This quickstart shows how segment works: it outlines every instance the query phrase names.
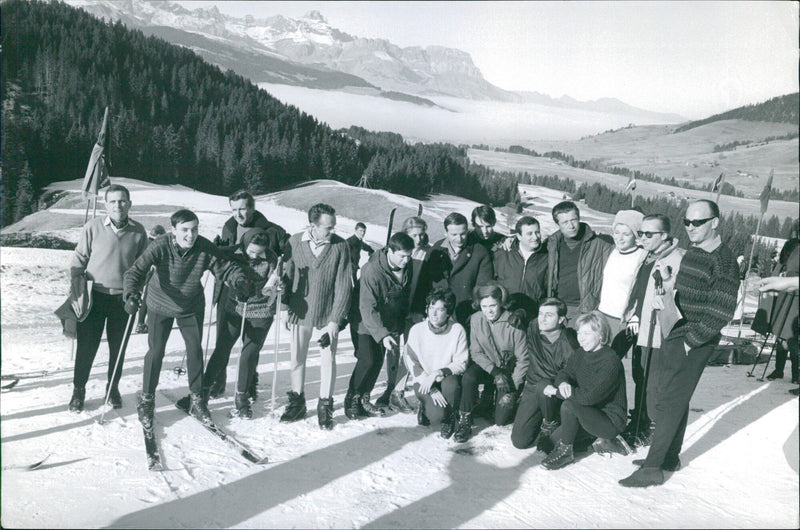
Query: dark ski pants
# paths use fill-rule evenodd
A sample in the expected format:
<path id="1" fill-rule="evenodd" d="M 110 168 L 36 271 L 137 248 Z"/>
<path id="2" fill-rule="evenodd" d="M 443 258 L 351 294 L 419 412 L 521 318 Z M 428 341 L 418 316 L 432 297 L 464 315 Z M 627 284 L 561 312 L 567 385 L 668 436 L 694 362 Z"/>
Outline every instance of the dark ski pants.
<path id="1" fill-rule="evenodd" d="M 358 346 L 355 353 L 357 361 L 350 379 L 348 389 L 352 392 L 358 394 L 365 394 L 369 395 L 373 389 L 379 376 L 384 361 L 385 351 L 383 345 L 375 341 L 371 335 L 367 334 L 357 334 L 357 340 Z"/>
<path id="2" fill-rule="evenodd" d="M 203 309 L 201 308 L 197 313 L 175 318 L 159 314 L 152 310 L 149 311 L 147 319 L 148 329 L 148 351 L 144 359 L 143 374 L 143 392 L 151 394 L 155 392 L 158 383 L 167 341 L 171 333 L 173 322 L 177 320 L 178 326 L 185 343 L 189 388 L 192 393 L 201 393 L 202 389 L 203 365 L 203 351 L 201 345 L 203 322 Z"/>
<path id="3" fill-rule="evenodd" d="M 688 419 L 689 404 L 706 364 L 718 342 L 719 338 L 699 347 L 693 348 L 687 354 L 684 347 L 683 336 L 665 339 L 660 350 L 655 350 L 651 365 L 648 388 L 648 408 L 651 418 L 655 423 L 653 438 L 644 466 L 658 468 L 668 459 L 677 459 L 680 453 Z"/>
<path id="4" fill-rule="evenodd" d="M 478 396 L 478 388 L 480 384 L 489 385 L 493 383 L 493 377 L 476 363 L 472 363 L 468 367 L 462 377 L 462 390 L 459 409 L 464 412 L 472 412 L 476 404 Z M 497 425 L 509 425 L 513 420 L 516 407 L 516 399 L 514 399 L 509 407 L 502 406 L 500 402 L 504 394 L 495 393 L 495 402 L 494 423 Z"/>
<path id="5" fill-rule="evenodd" d="M 560 412 L 561 416 L 561 425 L 554 433 L 552 437 L 553 442 L 560 441 L 566 444 L 573 444 L 578 433 L 581 428 L 593 436 L 599 438 L 610 439 L 615 437 L 623 431 L 615 426 L 606 414 L 599 408 L 592 406 L 579 404 L 572 399 L 567 399 L 562 403 Z"/>
<path id="6" fill-rule="evenodd" d="M 120 381 L 124 359 L 124 351 L 119 362 L 118 372 L 113 374 L 129 315 L 125 312 L 121 294 L 113 295 L 93 291 L 92 308 L 84 321 L 77 324 L 77 341 L 73 383 L 76 388 L 83 388 L 86 384 L 101 341 L 102 335 L 105 327 L 109 351 L 109 360 L 107 376 L 107 381 L 116 387 Z"/>
<path id="7" fill-rule="evenodd" d="M 454 407 L 460 402 L 462 389 L 461 384 L 461 376 L 453 374 L 444 378 L 441 382 L 434 385 L 434 388 L 439 388 L 448 404 L 445 408 L 435 405 L 430 394 L 421 394 L 419 391 L 419 383 L 414 383 L 414 391 L 417 398 L 424 406 L 426 415 L 430 421 L 432 425 L 440 424 L 448 413 L 453 411 Z"/>
<path id="8" fill-rule="evenodd" d="M 511 432 L 511 440 L 515 448 L 524 449 L 532 447 L 540 431 L 543 420 L 548 421 L 556 421 L 559 417 L 559 411 L 562 400 L 554 396 L 550 397 L 544 395 L 543 391 L 546 386 L 553 384 L 553 379 L 544 379 L 531 386 L 526 385 L 521 396 Z"/>
<path id="9" fill-rule="evenodd" d="M 632 421 L 638 416 L 640 429 L 645 428 L 652 422 L 648 414 L 646 380 L 645 382 L 647 363 L 647 349 L 637 345 L 633 348 L 632 363 L 632 377 L 635 384 L 635 396 L 634 409 Z M 656 349 L 652 349 L 650 355 L 650 375 L 653 371 L 653 360 L 657 354 Z"/>
<path id="10" fill-rule="evenodd" d="M 796 379 L 798 376 L 798 348 L 797 339 L 793 337 L 785 340 L 788 346 L 788 350 L 783 346 L 784 339 L 778 339 L 776 346 L 775 370 L 782 372 L 784 371 L 788 353 L 791 364 L 791 375 L 792 379 Z"/>
<path id="11" fill-rule="evenodd" d="M 232 348 L 241 335 L 242 317 L 233 311 L 222 310 L 218 316 L 218 329 L 215 348 L 208 361 L 203 382 L 208 389 L 214 381 L 226 380 L 225 375 Z M 273 321 L 272 317 L 265 319 L 245 319 L 243 345 L 238 366 L 236 392 L 246 392 L 256 373 L 261 349 L 265 341 Z"/>

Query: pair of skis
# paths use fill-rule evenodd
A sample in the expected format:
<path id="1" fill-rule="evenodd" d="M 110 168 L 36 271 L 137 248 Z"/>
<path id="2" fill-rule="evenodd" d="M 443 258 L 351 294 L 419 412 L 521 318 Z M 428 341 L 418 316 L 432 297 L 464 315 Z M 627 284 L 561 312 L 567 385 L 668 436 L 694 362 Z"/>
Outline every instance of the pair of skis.
<path id="1" fill-rule="evenodd" d="M 162 390 L 160 392 L 175 404 L 176 408 L 181 410 L 200 424 L 210 433 L 222 441 L 241 456 L 251 463 L 261 465 L 268 463 L 268 457 L 259 457 L 255 454 L 243 443 L 220 427 L 212 423 L 206 424 L 200 421 L 191 414 L 189 408 L 173 396 Z M 148 469 L 155 471 L 159 471 L 163 470 L 159 448 L 153 427 L 149 428 L 143 427 L 143 433 L 147 458 Z"/>
<path id="2" fill-rule="evenodd" d="M 389 241 L 391 237 L 394 219 L 396 212 L 397 208 L 396 207 L 391 210 L 389 217 L 387 232 L 386 245 L 387 246 L 389 245 Z M 423 210 L 422 203 L 418 205 L 417 217 L 421 217 Z"/>

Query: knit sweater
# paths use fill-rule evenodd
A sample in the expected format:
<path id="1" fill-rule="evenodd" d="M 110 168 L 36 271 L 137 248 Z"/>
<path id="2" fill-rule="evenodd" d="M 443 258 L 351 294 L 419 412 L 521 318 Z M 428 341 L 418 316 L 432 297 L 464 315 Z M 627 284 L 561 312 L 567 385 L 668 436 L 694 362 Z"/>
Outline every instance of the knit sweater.
<path id="1" fill-rule="evenodd" d="M 525 332 L 511 325 L 508 320 L 509 312 L 504 310 L 494 322 L 490 322 L 480 310 L 471 316 L 470 323 L 470 342 L 469 346 L 470 358 L 486 372 L 491 373 L 495 367 L 511 374 L 515 386 L 519 388 L 525 379 L 528 368 L 529 360 Z"/>
<path id="2" fill-rule="evenodd" d="M 691 347 L 698 347 L 717 339 L 721 330 L 733 317 L 736 306 L 739 285 L 738 274 L 738 266 L 732 253 L 726 245 L 722 244 L 710 252 L 694 245 L 684 254 L 675 283 L 676 296 L 675 301 L 684 318 L 675 326 L 670 334 L 670 338 L 681 337 Z"/>
<path id="3" fill-rule="evenodd" d="M 332 322 L 343 325 L 350 306 L 352 286 L 351 267 L 348 246 L 344 239 L 334 234 L 318 256 L 313 255 L 308 241 L 302 241 L 303 233 L 297 233 L 290 237 L 287 247 L 289 258 L 284 267 L 285 280 L 288 288 L 285 294 L 290 323 L 317 328 L 321 328 Z"/>
<path id="4" fill-rule="evenodd" d="M 571 398 L 578 404 L 596 407 L 602 411 L 620 432 L 624 429 L 627 417 L 627 401 L 624 368 L 617 354 L 609 346 L 602 346 L 598 351 L 587 352 L 581 348 L 574 352 L 555 379 L 555 387 L 564 382 L 569 382 L 573 388 Z"/>
<path id="5" fill-rule="evenodd" d="M 252 258 L 239 254 L 238 259 L 246 276 L 253 286 L 254 294 L 246 300 L 247 304 L 245 318 L 250 319 L 264 320 L 274 316 L 276 312 L 277 285 L 267 290 L 266 294 L 263 292 L 266 284 L 276 268 L 278 257 L 273 251 L 267 248 L 265 252 L 265 258 Z M 226 310 L 241 316 L 245 309 L 245 301 L 237 300 L 233 294 L 227 298 Z"/>
<path id="6" fill-rule="evenodd" d="M 465 371 L 469 357 L 467 345 L 466 331 L 462 326 L 451 319 L 445 329 L 441 332 L 436 333 L 431 329 L 427 320 L 416 324 L 410 329 L 405 352 L 409 369 L 415 382 L 420 382 L 423 377 L 440 369 L 444 371 L 445 375 L 456 374 L 461 374 Z"/>
<path id="7" fill-rule="evenodd" d="M 148 310 L 169 317 L 178 317 L 203 312 L 205 301 L 201 279 L 206 270 L 212 271 L 218 282 L 225 282 L 232 286 L 237 280 L 246 278 L 240 266 L 221 257 L 219 249 L 212 243 L 200 235 L 190 249 L 183 249 L 179 247 L 173 234 L 165 234 L 154 240 L 124 275 L 124 298 L 133 293 L 141 293 L 150 267 L 155 266 L 155 272 L 149 282 L 147 289 L 146 302 Z"/>
<path id="8" fill-rule="evenodd" d="M 83 226 L 78 243 L 70 261 L 70 277 L 79 276 L 85 272 L 88 279 L 94 281 L 93 290 L 108 294 L 121 294 L 123 290 L 123 275 L 146 249 L 148 242 L 146 231 L 141 224 L 129 218 L 127 225 L 115 232 L 110 224 L 106 224 L 106 218 L 94 218 Z"/>

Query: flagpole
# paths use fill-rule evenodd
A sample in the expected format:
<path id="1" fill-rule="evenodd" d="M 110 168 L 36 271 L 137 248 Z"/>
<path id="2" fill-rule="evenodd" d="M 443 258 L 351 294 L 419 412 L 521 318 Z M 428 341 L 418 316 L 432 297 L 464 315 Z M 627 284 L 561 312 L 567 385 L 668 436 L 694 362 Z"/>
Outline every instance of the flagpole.
<path id="1" fill-rule="evenodd" d="M 89 209 L 91 203 L 91 199 L 89 198 L 87 198 L 87 202 L 85 214 L 84 223 L 85 225 L 88 221 Z"/>
<path id="2" fill-rule="evenodd" d="M 97 196 L 95 195 L 92 199 L 93 211 L 92 215 L 92 219 L 94 219 L 96 216 L 97 204 Z"/>
<path id="3" fill-rule="evenodd" d="M 725 176 L 724 171 L 721 175 L 721 178 L 718 190 L 717 191 L 715 202 L 719 205 L 719 202 L 723 185 L 725 181 Z"/>
<path id="4" fill-rule="evenodd" d="M 745 273 L 745 277 L 743 281 L 742 312 L 739 324 L 736 343 L 738 345 L 741 338 L 741 334 L 743 325 L 745 304 L 746 304 L 747 288 L 752 261 L 755 247 L 758 241 L 758 237 L 760 232 L 760 229 L 764 215 L 762 214 L 759 218 L 755 234 L 752 242 L 750 255 L 748 260 L 748 264 Z"/>

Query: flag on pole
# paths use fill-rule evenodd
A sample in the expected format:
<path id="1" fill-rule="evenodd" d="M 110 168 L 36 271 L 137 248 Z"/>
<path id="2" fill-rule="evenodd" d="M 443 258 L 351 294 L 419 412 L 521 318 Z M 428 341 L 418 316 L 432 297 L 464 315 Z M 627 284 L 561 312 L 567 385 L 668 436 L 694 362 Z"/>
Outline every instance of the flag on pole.
<path id="1" fill-rule="evenodd" d="M 625 190 L 623 191 L 626 193 L 633 191 L 636 189 L 636 181 L 635 176 L 632 175 L 629 181 L 626 186 Z"/>
<path id="2" fill-rule="evenodd" d="M 720 173 L 720 174 L 715 180 L 712 186 L 712 193 L 718 192 L 721 191 L 721 188 L 724 181 L 724 173 Z"/>
<path id="3" fill-rule="evenodd" d="M 98 190 L 110 184 L 108 169 L 109 164 L 106 149 L 108 141 L 108 118 L 109 110 L 106 106 L 102 124 L 97 141 L 92 151 L 87 169 L 85 175 L 82 190 L 84 197 L 94 196 L 98 196 Z"/>
<path id="4" fill-rule="evenodd" d="M 769 202 L 774 173 L 774 170 L 771 170 L 766 184 L 760 195 L 761 211 L 762 216 L 766 213 Z"/>

